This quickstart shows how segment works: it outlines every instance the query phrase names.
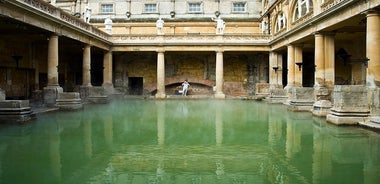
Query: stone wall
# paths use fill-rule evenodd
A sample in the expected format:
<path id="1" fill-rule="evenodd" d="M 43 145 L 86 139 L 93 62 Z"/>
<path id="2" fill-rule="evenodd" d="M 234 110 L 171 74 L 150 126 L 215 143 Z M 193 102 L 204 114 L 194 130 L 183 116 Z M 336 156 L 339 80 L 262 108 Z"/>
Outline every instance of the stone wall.
<path id="1" fill-rule="evenodd" d="M 199 93 L 210 93 L 210 87 L 215 85 L 215 52 L 165 52 L 165 85 L 180 85 L 186 78 L 191 83 L 196 83 L 200 85 L 199 89 Z M 255 93 L 255 84 L 261 81 L 268 81 L 267 70 L 268 65 L 264 56 L 259 58 L 255 53 L 232 53 L 224 52 L 224 91 L 227 95 L 236 96 L 244 96 Z M 143 78 L 143 87 L 144 95 L 150 94 L 156 90 L 157 84 L 157 52 L 133 52 L 126 54 L 115 55 L 114 87 L 124 94 L 129 94 L 129 77 L 139 77 Z M 172 90 L 171 91 L 175 90 L 175 86 Z M 166 88 L 173 88 L 168 86 Z"/>

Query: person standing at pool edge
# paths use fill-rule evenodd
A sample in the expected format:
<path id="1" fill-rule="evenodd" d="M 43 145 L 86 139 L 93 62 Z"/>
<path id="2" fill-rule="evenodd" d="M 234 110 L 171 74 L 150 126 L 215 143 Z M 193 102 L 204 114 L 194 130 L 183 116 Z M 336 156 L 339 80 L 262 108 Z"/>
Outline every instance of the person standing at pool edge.
<path id="1" fill-rule="evenodd" d="M 188 89 L 190 85 L 186 79 L 182 84 L 183 89 L 182 92 L 183 90 L 182 95 L 184 96 L 188 95 L 187 94 Z"/>

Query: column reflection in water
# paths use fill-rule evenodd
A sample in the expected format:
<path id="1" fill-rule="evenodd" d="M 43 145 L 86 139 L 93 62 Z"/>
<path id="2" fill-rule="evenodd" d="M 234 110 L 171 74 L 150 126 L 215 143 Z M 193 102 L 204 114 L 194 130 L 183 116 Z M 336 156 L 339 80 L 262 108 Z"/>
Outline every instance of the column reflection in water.
<path id="1" fill-rule="evenodd" d="M 224 101 L 218 101 L 216 102 L 215 103 L 215 133 L 216 145 L 217 147 L 221 147 L 223 143 L 223 113 Z M 216 169 L 215 174 L 216 172 L 217 179 L 221 179 L 224 175 L 225 174 L 224 169 L 223 159 L 217 159 L 216 162 Z"/>
<path id="2" fill-rule="evenodd" d="M 217 101 L 215 105 L 215 125 L 216 135 L 216 144 L 217 146 L 221 146 L 223 142 L 223 116 L 222 107 L 225 105 L 221 103 L 225 102 L 223 101 Z"/>
<path id="3" fill-rule="evenodd" d="M 92 118 L 88 117 L 87 118 L 83 118 L 83 124 L 84 130 L 83 128 L 84 144 L 84 149 L 86 158 L 91 159 L 92 157 L 92 151 L 93 153 L 92 146 Z"/>
<path id="4" fill-rule="evenodd" d="M 326 122 L 323 121 L 319 118 L 313 118 L 314 123 L 313 130 L 313 148 L 312 165 L 312 169 L 313 183 L 320 183 L 323 179 L 331 176 L 332 167 L 331 156 L 331 146 L 333 146 L 329 144 L 328 137 L 328 132 L 326 132 Z"/>
<path id="5" fill-rule="evenodd" d="M 164 146 L 165 144 L 165 123 L 166 105 L 166 101 L 155 101 L 156 105 L 157 121 L 157 141 L 159 146 Z M 156 178 L 157 182 L 163 181 L 164 179 L 165 172 L 164 167 L 164 153 L 160 153 L 160 156 L 158 156 L 157 166 L 156 173 Z"/>
<path id="6" fill-rule="evenodd" d="M 156 101 L 157 117 L 157 130 L 158 128 L 157 135 L 157 140 L 159 145 L 164 145 L 165 143 L 165 118 L 166 108 L 165 101 Z"/>
<path id="7" fill-rule="evenodd" d="M 368 145 L 368 159 L 365 161 L 363 169 L 364 175 L 364 184 L 367 184 L 376 183 L 380 181 L 380 159 L 378 155 L 379 155 L 380 151 L 379 140 L 374 137 L 377 134 L 372 132 L 373 136 L 369 137 L 367 145 Z"/>
<path id="8" fill-rule="evenodd" d="M 113 120 L 112 115 L 108 113 L 104 113 L 102 116 L 104 125 L 104 133 L 107 146 L 112 147 L 113 143 Z"/>
<path id="9" fill-rule="evenodd" d="M 60 123 L 56 121 L 55 122 L 49 125 L 49 131 L 48 129 L 49 139 L 49 149 L 51 165 L 53 178 L 56 182 L 60 182 L 62 174 L 61 173 L 61 166 L 62 168 L 61 162 L 60 143 L 61 143 L 60 136 Z"/>
<path id="10" fill-rule="evenodd" d="M 297 121 L 299 121 L 296 117 L 294 113 L 291 113 L 287 115 L 287 117 L 286 122 L 287 120 L 286 129 L 286 157 L 289 158 L 293 158 L 293 156 L 301 150 L 301 134 L 298 128 L 298 131 L 297 128 Z"/>
<path id="11" fill-rule="evenodd" d="M 277 141 L 278 142 L 282 137 L 282 123 L 281 121 L 283 116 L 280 114 L 278 113 L 282 112 L 275 106 L 269 107 L 270 109 L 270 115 L 268 115 L 268 140 L 269 144 L 273 149 L 273 145 L 274 147 Z"/>

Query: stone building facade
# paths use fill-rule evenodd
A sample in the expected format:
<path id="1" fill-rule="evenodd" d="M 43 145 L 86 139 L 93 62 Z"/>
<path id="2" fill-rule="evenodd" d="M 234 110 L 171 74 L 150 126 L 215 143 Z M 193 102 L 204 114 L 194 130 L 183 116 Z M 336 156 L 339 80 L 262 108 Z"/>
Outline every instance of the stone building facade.
<path id="1" fill-rule="evenodd" d="M 378 87 L 380 79 L 380 54 L 379 50 L 380 36 L 379 0 L 362 1 L 358 0 L 261 0 L 203 0 L 111 0 L 107 1 L 89 0 L 17 0 L 13 1 L 1 0 L 0 68 L 1 72 L 0 86 L 7 99 L 31 99 L 43 95 L 45 101 L 53 103 L 58 92 L 80 92 L 82 99 L 91 96 L 91 87 L 102 87 L 109 93 L 153 96 L 157 98 L 166 98 L 173 95 L 184 79 L 188 79 L 192 86 L 191 95 L 205 95 L 221 98 L 232 96 L 250 97 L 259 95 L 272 102 L 279 101 L 285 103 L 292 110 L 312 110 L 315 115 L 327 116 L 328 121 L 337 124 L 353 124 L 370 119 L 371 123 L 378 123 Z M 367 99 L 359 104 L 354 99 Z"/>

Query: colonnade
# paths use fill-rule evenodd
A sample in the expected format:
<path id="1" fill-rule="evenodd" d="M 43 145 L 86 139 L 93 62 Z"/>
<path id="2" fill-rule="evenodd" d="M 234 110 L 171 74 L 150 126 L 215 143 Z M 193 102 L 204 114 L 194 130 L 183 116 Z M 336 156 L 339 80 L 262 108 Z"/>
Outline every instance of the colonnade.
<path id="1" fill-rule="evenodd" d="M 166 98 L 165 89 L 165 51 L 163 50 L 158 50 L 157 53 L 157 92 L 155 97 L 159 99 Z M 223 92 L 223 80 L 224 82 L 223 73 L 223 50 L 219 48 L 216 52 L 216 89 L 214 97 L 217 98 L 221 99 L 225 98 L 225 94 Z"/>
<path id="2" fill-rule="evenodd" d="M 59 35 L 51 35 L 49 39 L 48 47 L 47 76 L 47 85 L 44 89 L 44 102 L 49 106 L 54 105 L 58 93 L 63 92 L 63 88 L 59 86 L 58 80 L 59 50 Z M 83 80 L 82 83 L 82 87 L 92 87 L 91 80 L 91 45 L 85 44 L 83 48 L 83 59 L 82 76 Z M 103 64 L 103 82 L 102 86 L 109 90 L 108 91 L 113 89 L 112 78 L 112 51 L 107 51 L 104 53 Z"/>
<path id="3" fill-rule="evenodd" d="M 58 71 L 59 59 L 58 52 L 59 46 L 58 42 L 59 36 L 55 35 L 51 35 L 49 40 L 48 49 L 48 82 L 47 87 L 44 88 L 44 92 L 50 94 L 45 97 L 45 101 L 54 105 L 54 99 L 56 98 L 56 94 L 63 91 L 58 82 Z M 165 89 L 165 52 L 162 48 L 157 51 L 157 89 L 156 98 L 160 99 L 162 98 L 166 98 Z M 225 98 L 225 94 L 223 92 L 223 50 L 219 48 L 216 52 L 216 85 L 215 98 Z M 83 63 L 82 72 L 83 78 L 82 87 L 91 87 L 91 45 L 85 44 L 83 48 Z M 112 51 L 105 51 L 103 61 L 103 86 L 109 91 L 113 89 L 112 74 L 113 71 L 112 66 Z M 47 101 L 48 97 L 50 100 Z"/>
<path id="4" fill-rule="evenodd" d="M 323 88 L 324 89 L 333 90 L 335 83 L 335 33 L 329 32 L 315 32 L 314 37 L 315 42 L 314 49 L 315 72 L 314 79 L 314 88 L 319 89 Z M 369 60 L 364 79 L 369 87 L 380 87 L 380 54 L 379 50 L 380 44 L 380 16 L 379 12 L 371 11 L 367 12 L 366 21 L 367 19 L 366 43 L 366 56 Z M 287 85 L 285 89 L 293 87 L 302 87 L 302 63 L 303 59 L 302 52 L 302 45 L 291 43 L 287 45 Z M 271 51 L 269 55 L 270 65 L 270 69 L 274 68 L 281 67 L 279 63 L 282 54 L 276 51 Z M 278 81 L 282 81 L 280 75 L 280 79 L 272 74 L 270 84 L 283 84 Z"/>

